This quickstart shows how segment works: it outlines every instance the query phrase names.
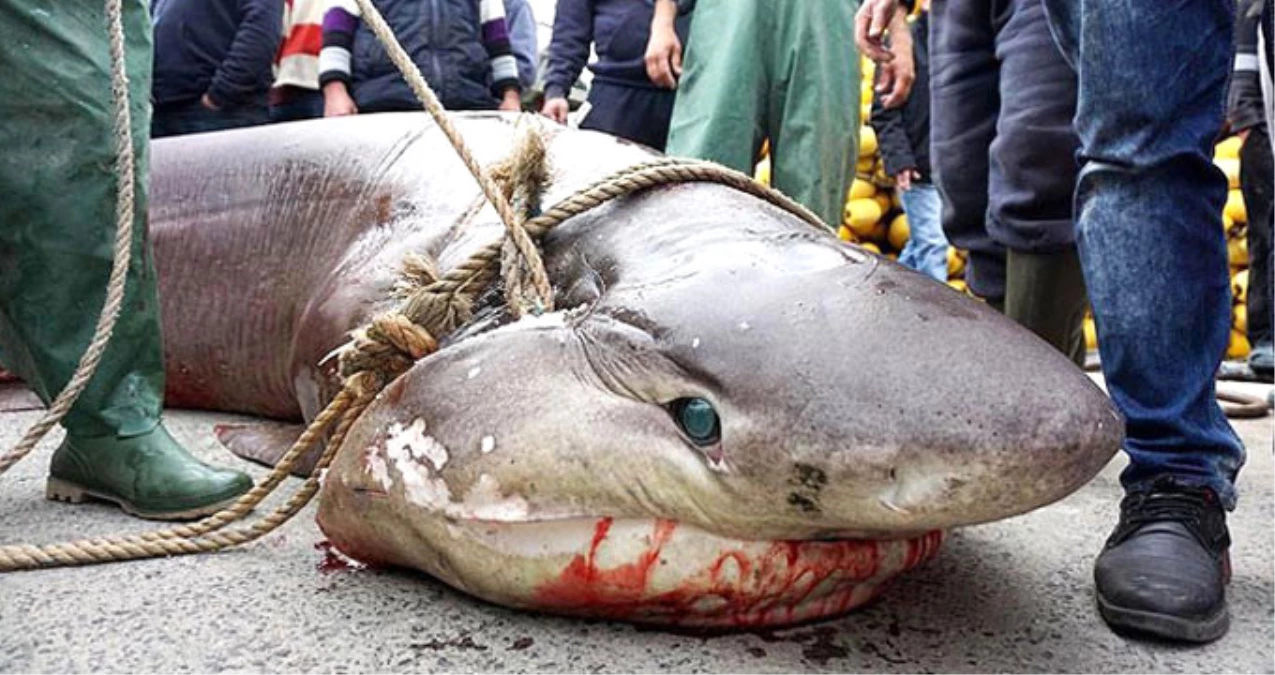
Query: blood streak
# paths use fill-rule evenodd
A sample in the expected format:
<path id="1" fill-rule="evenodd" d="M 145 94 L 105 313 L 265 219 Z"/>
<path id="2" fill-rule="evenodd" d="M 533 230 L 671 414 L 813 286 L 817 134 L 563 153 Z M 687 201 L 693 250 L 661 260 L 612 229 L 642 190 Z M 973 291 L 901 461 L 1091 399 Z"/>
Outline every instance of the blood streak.
<path id="1" fill-rule="evenodd" d="M 846 612 L 874 597 L 885 581 L 933 556 L 942 540 L 942 532 L 933 532 L 908 540 L 884 541 L 855 540 L 819 541 L 738 542 L 737 547 L 720 552 L 704 566 L 688 568 L 683 575 L 662 573 L 658 584 L 653 583 L 652 573 L 658 562 L 687 565 L 678 548 L 668 546 L 678 524 L 665 520 L 656 520 L 645 549 L 633 561 L 608 568 L 598 567 L 598 552 L 612 531 L 613 520 L 607 517 L 597 521 L 588 551 L 575 556 L 557 578 L 541 586 L 536 593 L 537 602 L 567 613 L 701 626 L 756 626 L 789 624 Z"/>

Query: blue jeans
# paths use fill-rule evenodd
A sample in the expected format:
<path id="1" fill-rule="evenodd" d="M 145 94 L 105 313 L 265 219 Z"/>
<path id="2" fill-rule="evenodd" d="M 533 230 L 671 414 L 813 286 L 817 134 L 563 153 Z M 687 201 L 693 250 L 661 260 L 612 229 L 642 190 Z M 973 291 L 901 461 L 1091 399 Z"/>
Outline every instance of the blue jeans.
<path id="1" fill-rule="evenodd" d="M 932 184 L 915 183 L 909 190 L 899 192 L 910 230 L 910 237 L 899 256 L 898 262 L 942 282 L 947 280 L 947 255 L 948 243 L 943 233 L 940 216 L 942 205 L 938 189 Z"/>
<path id="2" fill-rule="evenodd" d="M 1235 478 L 1245 459 L 1244 448 L 1216 402 L 1214 377 L 1229 340 L 1230 300 L 1226 246 L 1218 218 L 1227 194 L 1227 179 L 1212 163 L 1213 144 L 1222 126 L 1233 52 L 1234 0 L 1183 0 L 1170 9 L 1161 3 L 1126 0 L 1045 0 L 1053 34 L 1068 61 L 1079 72 L 1079 94 L 1075 125 L 1081 140 L 1081 170 L 1076 192 L 1077 241 L 1097 327 L 1102 366 L 1111 396 L 1126 419 L 1126 448 L 1131 463 L 1120 478 L 1128 492 L 1147 490 L 1159 479 L 1213 489 L 1228 510 L 1236 505 Z"/>

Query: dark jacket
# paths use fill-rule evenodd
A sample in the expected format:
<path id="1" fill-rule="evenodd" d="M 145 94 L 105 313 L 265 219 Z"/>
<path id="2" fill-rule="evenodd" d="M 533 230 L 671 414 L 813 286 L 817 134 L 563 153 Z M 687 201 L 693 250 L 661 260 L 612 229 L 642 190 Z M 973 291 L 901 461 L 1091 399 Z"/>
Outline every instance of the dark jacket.
<path id="1" fill-rule="evenodd" d="M 658 88 L 647 76 L 645 55 L 654 9 L 654 0 L 558 0 L 544 81 L 545 98 L 564 97 L 588 62 L 591 43 L 597 52 L 597 61 L 589 66 L 596 81 L 643 88 Z M 680 40 L 685 44 L 690 18 L 685 12 L 680 12 L 674 26 Z"/>
<path id="2" fill-rule="evenodd" d="M 488 110 L 497 108 L 499 102 L 495 88 L 518 87 L 516 69 L 511 82 L 493 82 L 492 57 L 483 39 L 478 0 L 376 0 L 375 5 L 445 107 L 451 110 Z M 361 111 L 420 109 L 420 103 L 369 27 L 360 20 L 352 45 L 352 93 Z M 499 37 L 508 51 L 508 34 Z"/>
<path id="3" fill-rule="evenodd" d="M 888 175 L 896 176 L 905 169 L 914 169 L 920 173 L 922 182 L 932 182 L 929 148 L 930 142 L 930 99 L 929 88 L 928 13 L 923 13 L 914 22 L 912 28 L 916 77 L 908 99 L 903 106 L 891 109 L 883 108 L 879 95 L 874 94 L 870 119 L 870 124 L 877 134 L 879 148 Z"/>
<path id="4" fill-rule="evenodd" d="M 1263 0 L 1240 0 L 1237 7 L 1236 50 L 1233 73 L 1228 96 L 1228 117 L 1232 130 L 1236 132 L 1266 123 L 1259 77 L 1259 69 L 1257 49 L 1260 14 L 1263 8 Z"/>
<path id="5" fill-rule="evenodd" d="M 199 99 L 205 93 L 221 108 L 262 101 L 273 81 L 272 64 L 281 39 L 283 0 L 152 0 L 151 9 L 154 25 L 154 63 L 152 98 L 156 106 L 185 103 Z"/>

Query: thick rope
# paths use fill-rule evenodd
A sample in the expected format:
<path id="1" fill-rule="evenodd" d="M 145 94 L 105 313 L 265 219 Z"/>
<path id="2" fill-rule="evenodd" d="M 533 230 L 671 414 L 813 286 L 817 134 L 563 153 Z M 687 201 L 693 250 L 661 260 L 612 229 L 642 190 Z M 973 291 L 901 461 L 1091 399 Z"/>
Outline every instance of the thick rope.
<path id="1" fill-rule="evenodd" d="M 508 200 L 495 182 L 480 166 L 418 68 L 394 36 L 392 30 L 370 0 L 355 0 L 364 21 L 384 46 L 388 55 L 423 105 L 451 143 L 462 161 L 479 184 L 484 194 L 495 209 L 508 234 L 528 267 L 533 279 L 533 286 L 543 292 L 550 288 L 545 270 L 535 245 L 520 225 L 520 221 Z M 542 302 L 549 302 L 551 297 L 541 296 Z"/>
<path id="2" fill-rule="evenodd" d="M 53 427 L 59 423 L 73 406 L 92 378 L 111 339 L 125 292 L 132 243 L 135 200 L 134 148 L 132 138 L 122 20 L 121 0 L 105 0 L 105 11 L 108 29 L 111 67 L 111 88 L 114 111 L 114 137 L 116 144 L 115 170 L 117 179 L 116 232 L 112 266 L 103 307 L 99 316 L 93 336 L 70 380 L 40 420 L 29 429 L 14 449 L 0 457 L 0 475 L 28 455 Z"/>

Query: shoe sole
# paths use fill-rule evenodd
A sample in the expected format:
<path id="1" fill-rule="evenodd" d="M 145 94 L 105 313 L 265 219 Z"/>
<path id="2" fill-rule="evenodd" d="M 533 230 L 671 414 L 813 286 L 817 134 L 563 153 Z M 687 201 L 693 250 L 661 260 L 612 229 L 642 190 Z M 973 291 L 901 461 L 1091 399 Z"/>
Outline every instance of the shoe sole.
<path id="1" fill-rule="evenodd" d="M 1100 615 L 1113 629 L 1124 629 L 1169 640 L 1197 643 L 1207 643 L 1222 637 L 1229 629 L 1230 615 L 1226 605 L 1214 616 L 1199 620 L 1186 619 L 1181 617 L 1120 607 L 1106 601 L 1101 595 L 1097 595 L 1097 602 Z"/>
<path id="2" fill-rule="evenodd" d="M 143 519 L 164 521 L 193 520 L 211 515 L 235 503 L 240 494 L 208 505 L 184 510 L 155 512 L 142 509 L 116 496 L 99 492 L 57 478 L 49 477 L 46 484 L 46 499 L 53 501 L 78 504 L 92 499 L 116 504 L 126 513 Z"/>

